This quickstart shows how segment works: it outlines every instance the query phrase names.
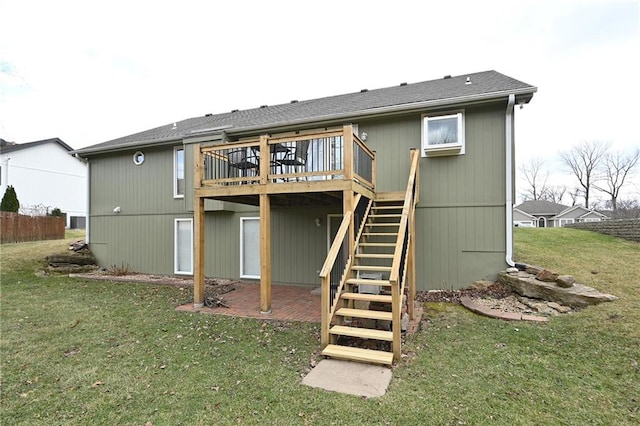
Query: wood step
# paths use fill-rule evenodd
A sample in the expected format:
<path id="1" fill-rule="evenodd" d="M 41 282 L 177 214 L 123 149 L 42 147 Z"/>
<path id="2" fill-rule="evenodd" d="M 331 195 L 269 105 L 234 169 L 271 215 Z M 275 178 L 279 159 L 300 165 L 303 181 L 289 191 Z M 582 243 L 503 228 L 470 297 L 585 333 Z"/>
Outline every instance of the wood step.
<path id="1" fill-rule="evenodd" d="M 351 278 L 346 280 L 346 283 L 350 284 L 354 284 L 371 285 L 385 286 L 389 287 L 391 285 L 389 280 L 364 279 L 355 278 Z"/>
<path id="2" fill-rule="evenodd" d="M 375 237 L 375 236 L 388 237 L 397 237 L 398 233 L 371 233 L 363 232 L 362 236 L 363 235 Z"/>
<path id="3" fill-rule="evenodd" d="M 385 303 L 392 303 L 392 295 L 381 295 L 361 293 L 353 293 L 345 292 L 340 295 L 341 298 L 344 299 L 359 301 L 365 301 Z"/>
<path id="4" fill-rule="evenodd" d="M 384 222 L 380 223 L 368 223 L 364 226 L 379 226 L 377 227 L 383 226 L 393 227 L 392 226 L 398 227 L 400 224 L 401 223 Z"/>
<path id="5" fill-rule="evenodd" d="M 366 310 L 347 308 L 341 308 L 336 311 L 336 315 L 347 317 L 351 317 L 390 321 L 392 320 L 392 312 L 380 311 Z"/>
<path id="6" fill-rule="evenodd" d="M 360 254 L 356 254 L 356 258 L 368 258 L 387 259 L 393 259 L 394 255 L 395 254 L 378 254 L 358 253 Z"/>
<path id="7" fill-rule="evenodd" d="M 356 265 L 351 267 L 352 270 L 365 271 L 379 271 L 386 272 L 391 271 L 392 268 L 389 266 L 383 266 L 363 265 Z"/>
<path id="8" fill-rule="evenodd" d="M 329 330 L 330 334 L 347 336 L 360 338 L 367 339 L 371 339 L 387 341 L 393 341 L 393 332 L 389 331 L 371 329 L 354 327 L 344 326 L 335 325 Z"/>
<path id="9" fill-rule="evenodd" d="M 397 218 L 402 217 L 402 214 L 371 214 L 367 217 L 372 218 Z"/>
<path id="10" fill-rule="evenodd" d="M 379 247 L 395 247 L 396 244 L 394 243 L 358 243 L 359 246 Z"/>
<path id="11" fill-rule="evenodd" d="M 386 205 L 376 206 L 372 206 L 371 210 L 386 210 L 397 209 L 401 209 L 403 208 L 403 204 L 398 204 L 400 205 Z"/>
<path id="12" fill-rule="evenodd" d="M 393 362 L 393 354 L 390 352 L 380 351 L 343 346 L 335 345 L 327 345 L 321 353 L 325 356 L 341 359 L 373 363 L 378 364 L 391 365 Z"/>

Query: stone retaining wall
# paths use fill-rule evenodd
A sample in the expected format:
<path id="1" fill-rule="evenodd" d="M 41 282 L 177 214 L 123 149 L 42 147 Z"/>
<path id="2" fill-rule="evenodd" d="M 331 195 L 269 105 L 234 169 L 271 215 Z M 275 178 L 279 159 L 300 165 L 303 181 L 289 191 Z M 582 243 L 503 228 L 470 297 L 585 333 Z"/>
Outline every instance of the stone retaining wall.
<path id="1" fill-rule="evenodd" d="M 598 222 L 583 222 L 564 225 L 565 227 L 588 230 L 604 234 L 622 238 L 640 243 L 640 219 L 623 219 L 621 220 L 610 220 Z"/>

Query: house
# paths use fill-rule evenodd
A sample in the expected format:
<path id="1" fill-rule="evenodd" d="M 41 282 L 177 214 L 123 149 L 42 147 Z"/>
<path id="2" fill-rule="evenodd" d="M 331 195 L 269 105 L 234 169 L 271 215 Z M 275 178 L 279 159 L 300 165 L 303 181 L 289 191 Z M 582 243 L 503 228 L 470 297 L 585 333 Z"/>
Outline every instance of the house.
<path id="1" fill-rule="evenodd" d="M 101 266 L 126 264 L 136 271 L 159 274 L 182 274 L 194 277 L 194 306 L 203 306 L 205 276 L 259 280 L 260 312 L 271 312 L 271 282 L 322 286 L 322 345 L 326 356 L 389 364 L 400 356 L 400 326 L 389 328 L 389 324 L 402 324 L 404 305 L 411 317 L 416 290 L 463 288 L 480 279 L 496 279 L 496 273 L 512 263 L 512 219 L 514 191 L 514 106 L 529 103 L 537 88 L 494 71 L 488 71 L 422 82 L 272 106 L 194 117 L 78 150 L 90 165 L 89 243 Z M 342 347 L 339 335 L 389 342 L 389 351 Z"/>
<path id="2" fill-rule="evenodd" d="M 594 210 L 579 206 L 568 206 L 544 200 L 528 200 L 514 207 L 513 218 L 514 226 L 529 227 L 561 227 L 568 223 L 598 221 L 609 219 L 607 216 Z"/>
<path id="3" fill-rule="evenodd" d="M 13 143 L 0 139 L 0 194 L 4 194 L 8 185 L 15 187 L 22 213 L 32 215 L 40 215 L 50 213 L 52 209 L 57 208 L 66 214 L 67 228 L 84 228 L 87 214 L 87 164 L 82 160 L 71 155 L 72 148 L 59 138 L 53 138 L 22 144 Z"/>

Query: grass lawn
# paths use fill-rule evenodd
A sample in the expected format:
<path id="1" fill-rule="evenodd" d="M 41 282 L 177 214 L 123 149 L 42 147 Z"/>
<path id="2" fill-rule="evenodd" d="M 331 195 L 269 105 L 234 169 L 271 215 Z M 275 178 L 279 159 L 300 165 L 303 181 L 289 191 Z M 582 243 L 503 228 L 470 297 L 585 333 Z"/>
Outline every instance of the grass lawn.
<path id="1" fill-rule="evenodd" d="M 314 324 L 281 323 L 179 312 L 173 308 L 191 298 L 190 290 L 171 287 L 91 281 L 60 276 L 39 277 L 34 274 L 44 254 L 66 249 L 69 240 L 1 245 L 0 353 L 1 365 L 0 423 L 9 425 L 94 424 L 126 425 L 295 424 L 451 424 L 484 425 L 575 424 L 634 425 L 640 422 L 640 245 L 584 231 L 565 229 L 515 229 L 517 260 L 575 275 L 578 281 L 619 296 L 619 300 L 551 319 L 547 324 L 508 322 L 481 317 L 451 304 L 427 304 L 423 331 L 409 337 L 403 351 L 408 355 L 394 370 L 393 379 L 385 397 L 365 399 L 309 388 L 301 384 L 301 377 L 319 352 L 319 326 Z"/>

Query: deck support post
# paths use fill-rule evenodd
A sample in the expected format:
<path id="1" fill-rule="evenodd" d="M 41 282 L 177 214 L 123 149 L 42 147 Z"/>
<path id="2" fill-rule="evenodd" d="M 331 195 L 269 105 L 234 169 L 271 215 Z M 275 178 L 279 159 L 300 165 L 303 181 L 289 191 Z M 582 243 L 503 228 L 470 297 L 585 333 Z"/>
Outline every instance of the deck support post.
<path id="1" fill-rule="evenodd" d="M 203 160 L 201 150 L 201 144 L 193 144 L 194 174 L 194 227 L 193 244 L 194 266 L 194 274 L 193 278 L 194 284 L 194 308 L 204 307 L 205 267 L 205 199 L 195 193 L 201 188 L 201 183 L 204 177 Z"/>
<path id="2" fill-rule="evenodd" d="M 270 199 L 268 194 L 260 194 L 259 198 L 260 202 L 260 312 L 264 314 L 271 313 L 271 241 L 270 237 L 271 223 L 271 214 Z"/>
<path id="3" fill-rule="evenodd" d="M 205 240 L 204 236 L 205 232 L 205 199 L 195 195 L 194 200 L 194 308 L 204 307 L 205 257 Z"/>

